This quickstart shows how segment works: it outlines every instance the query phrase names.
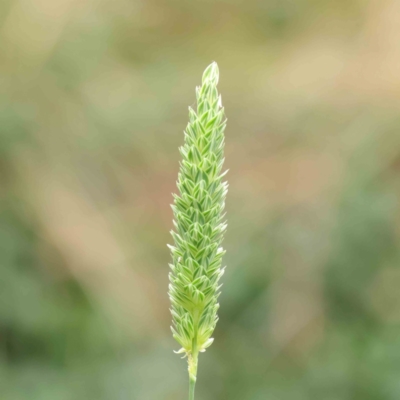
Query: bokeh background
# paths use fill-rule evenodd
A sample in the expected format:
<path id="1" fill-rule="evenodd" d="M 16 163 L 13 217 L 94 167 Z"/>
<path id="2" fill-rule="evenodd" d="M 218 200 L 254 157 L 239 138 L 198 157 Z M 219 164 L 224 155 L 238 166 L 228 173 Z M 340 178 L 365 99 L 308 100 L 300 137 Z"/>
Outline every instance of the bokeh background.
<path id="1" fill-rule="evenodd" d="M 193 105 L 203 69 L 214 59 L 220 64 L 220 87 L 229 121 L 226 136 L 226 164 L 230 186 L 227 204 L 229 227 L 224 243 L 227 253 L 220 317 L 213 346 L 200 358 L 197 400 L 376 400 L 400 399 L 400 2 L 395 0 L 1 0 L 0 5 L 0 395 L 2 400 L 176 400 L 187 398 L 186 362 L 171 352 L 179 347 L 171 337 L 167 294 L 172 192 L 175 186 L 188 105 Z"/>

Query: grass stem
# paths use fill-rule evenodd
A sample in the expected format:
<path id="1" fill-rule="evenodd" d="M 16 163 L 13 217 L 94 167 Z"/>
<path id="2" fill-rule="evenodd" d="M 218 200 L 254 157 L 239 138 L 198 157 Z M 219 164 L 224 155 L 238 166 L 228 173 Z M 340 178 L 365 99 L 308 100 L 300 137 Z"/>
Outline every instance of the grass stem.
<path id="1" fill-rule="evenodd" d="M 196 379 L 189 378 L 189 400 L 194 400 L 194 396 L 195 390 Z"/>

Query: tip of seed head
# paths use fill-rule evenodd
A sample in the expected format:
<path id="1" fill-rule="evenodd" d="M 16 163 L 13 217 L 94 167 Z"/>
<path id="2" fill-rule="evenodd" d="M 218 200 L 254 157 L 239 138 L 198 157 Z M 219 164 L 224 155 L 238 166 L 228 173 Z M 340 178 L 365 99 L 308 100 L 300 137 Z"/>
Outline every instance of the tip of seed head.
<path id="1" fill-rule="evenodd" d="M 203 74 L 202 81 L 203 84 L 207 83 L 205 82 L 210 82 L 216 85 L 218 83 L 219 77 L 219 71 L 217 63 L 214 61 L 206 68 Z"/>

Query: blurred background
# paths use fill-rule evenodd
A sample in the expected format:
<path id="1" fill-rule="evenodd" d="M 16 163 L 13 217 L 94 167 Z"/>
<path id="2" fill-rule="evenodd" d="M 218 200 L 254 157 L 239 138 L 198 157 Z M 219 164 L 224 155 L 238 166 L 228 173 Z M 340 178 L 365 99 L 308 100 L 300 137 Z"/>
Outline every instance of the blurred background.
<path id="1" fill-rule="evenodd" d="M 396 0 L 83 0 L 2 0 L 0 6 L 0 396 L 2 400 L 186 400 L 188 383 L 186 362 L 171 352 L 179 348 L 170 335 L 169 301 L 167 295 L 172 193 L 175 187 L 188 106 L 195 103 L 195 88 L 205 67 L 214 59 L 220 65 L 220 87 L 227 116 L 226 159 L 230 189 L 227 202 L 229 228 L 224 243 L 227 253 L 220 317 L 213 346 L 200 358 L 197 400 L 373 400 L 397 400 L 400 396 L 400 19 L 400 2 Z"/>

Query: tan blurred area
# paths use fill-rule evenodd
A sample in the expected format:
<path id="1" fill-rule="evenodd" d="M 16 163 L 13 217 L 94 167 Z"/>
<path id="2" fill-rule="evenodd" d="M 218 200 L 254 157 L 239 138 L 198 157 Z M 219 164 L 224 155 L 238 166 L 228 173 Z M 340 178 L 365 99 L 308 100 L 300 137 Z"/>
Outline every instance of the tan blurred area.
<path id="1" fill-rule="evenodd" d="M 0 380 L 4 400 L 37 399 L 171 399 L 186 398 L 186 364 L 171 352 L 178 349 L 169 332 L 170 317 L 167 293 L 172 191 L 174 193 L 188 106 L 195 104 L 194 90 L 206 65 L 217 60 L 221 75 L 219 86 L 228 118 L 226 138 L 226 163 L 230 190 L 227 202 L 228 233 L 225 241 L 227 269 L 214 345 L 200 359 L 198 399 L 298 400 L 318 398 L 337 400 L 399 399 L 400 362 L 399 264 L 400 56 L 400 2 L 395 0 L 253 0 L 197 1 L 175 0 L 6 0 L 0 4 Z"/>

